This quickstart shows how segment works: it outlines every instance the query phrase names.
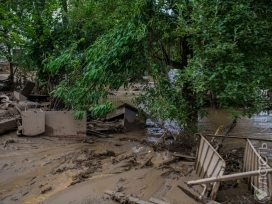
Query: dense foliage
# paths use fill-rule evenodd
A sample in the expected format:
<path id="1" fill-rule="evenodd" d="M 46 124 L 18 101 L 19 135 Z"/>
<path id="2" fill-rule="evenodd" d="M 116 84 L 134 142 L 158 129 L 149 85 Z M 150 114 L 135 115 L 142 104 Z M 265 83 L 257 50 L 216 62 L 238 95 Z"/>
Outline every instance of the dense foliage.
<path id="1" fill-rule="evenodd" d="M 38 9 L 40 14 L 28 4 L 29 14 L 37 16 L 37 21 L 26 29 L 27 23 L 19 27 L 25 32 L 26 40 L 23 49 L 27 48 L 26 57 L 33 63 L 32 67 L 36 68 L 41 72 L 46 71 L 47 75 L 57 79 L 55 83 L 62 79 L 53 93 L 57 96 L 62 97 L 67 104 L 77 111 L 82 111 L 88 109 L 95 115 L 101 115 L 112 109 L 111 104 L 106 100 L 108 91 L 124 86 L 126 87 L 140 80 L 147 74 L 154 78 L 154 86 L 146 85 L 144 95 L 138 98 L 138 102 L 154 118 L 175 120 L 180 125 L 184 124 L 191 129 L 196 125 L 198 114 L 205 115 L 202 110 L 209 92 L 212 104 L 218 107 L 234 110 L 238 107 L 244 107 L 244 113 L 248 115 L 267 108 L 270 104 L 261 90 L 271 89 L 272 69 L 272 1 L 224 0 L 141 0 L 129 1 L 123 0 L 109 1 L 96 0 L 92 1 L 82 0 L 60 1 L 44 1 L 44 7 Z M 177 70 L 174 81 L 169 79 L 168 72 L 173 69 Z M 57 9 L 60 17 L 51 17 Z"/>

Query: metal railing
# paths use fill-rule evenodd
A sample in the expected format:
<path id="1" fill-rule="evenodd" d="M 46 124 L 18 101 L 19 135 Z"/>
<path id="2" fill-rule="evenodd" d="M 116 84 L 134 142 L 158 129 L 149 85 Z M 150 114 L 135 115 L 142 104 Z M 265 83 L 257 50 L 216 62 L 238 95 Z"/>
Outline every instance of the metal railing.
<path id="1" fill-rule="evenodd" d="M 200 133 L 200 137 L 196 159 L 195 166 L 196 174 L 201 178 L 205 178 L 221 176 L 223 175 L 225 170 L 226 164 L 224 160 L 212 146 Z M 212 190 L 210 196 L 213 199 L 215 199 L 220 183 L 221 182 L 215 182 L 214 181 Z"/>
<path id="2" fill-rule="evenodd" d="M 267 145 L 264 141 L 257 152 L 256 148 L 253 145 L 251 141 L 247 138 L 244 156 L 244 159 L 243 172 L 254 171 L 259 170 L 260 174 L 259 175 L 246 178 L 246 182 L 248 183 L 248 187 L 251 192 L 255 190 L 254 186 L 260 189 L 268 188 L 271 193 L 272 191 L 272 174 L 264 173 L 260 173 L 266 170 L 264 169 L 271 169 L 271 168 L 267 162 L 269 160 L 261 153 L 265 154 L 265 150 L 267 149 Z"/>

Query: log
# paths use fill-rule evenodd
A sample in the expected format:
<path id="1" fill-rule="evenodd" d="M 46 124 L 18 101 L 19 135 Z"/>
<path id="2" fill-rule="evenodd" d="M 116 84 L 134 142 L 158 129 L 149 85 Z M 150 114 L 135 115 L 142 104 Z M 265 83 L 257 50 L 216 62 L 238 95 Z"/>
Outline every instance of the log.
<path id="1" fill-rule="evenodd" d="M 179 157 L 191 160 L 195 160 L 196 158 L 192 156 L 185 155 L 178 153 L 173 153 L 173 156 L 178 157 Z"/>

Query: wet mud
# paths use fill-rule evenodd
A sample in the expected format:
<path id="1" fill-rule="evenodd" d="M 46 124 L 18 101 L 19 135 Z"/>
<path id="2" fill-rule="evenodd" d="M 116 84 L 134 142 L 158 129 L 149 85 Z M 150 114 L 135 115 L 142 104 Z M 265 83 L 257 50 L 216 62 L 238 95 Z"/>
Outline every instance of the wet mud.
<path id="1" fill-rule="evenodd" d="M 114 134 L 112 138 L 101 138 L 91 137 L 87 140 L 83 139 L 77 140 L 65 138 L 44 137 L 19 137 L 14 133 L 10 133 L 0 136 L 0 203 L 7 204 L 17 203 L 30 204 L 42 203 L 46 204 L 71 203 L 85 204 L 92 203 L 116 203 L 103 193 L 106 189 L 120 192 L 147 200 L 151 197 L 157 198 L 172 204 L 183 204 L 197 203 L 194 199 L 182 192 L 177 186 L 186 184 L 179 183 L 179 178 L 186 176 L 192 172 L 194 164 L 193 160 L 177 157 L 174 153 L 181 153 L 193 157 L 197 148 L 188 148 L 174 138 L 168 138 L 161 142 L 160 135 L 153 135 L 147 134 L 148 130 L 120 134 Z M 250 119 L 245 118 L 238 123 L 231 135 L 241 136 L 257 136 L 261 138 L 271 138 L 271 113 L 265 115 L 257 115 Z M 243 164 L 243 154 L 245 143 L 245 139 L 225 139 L 220 153 L 227 163 L 226 174 L 240 172 Z M 223 182 L 218 193 L 218 200 L 223 203 L 235 197 L 235 193 L 240 195 L 239 201 L 243 202 L 250 193 L 242 180 L 238 180 L 230 182 Z M 232 121 L 227 113 L 217 110 L 211 110 L 212 115 L 200 123 L 205 133 L 214 133 L 220 125 L 226 126 Z"/>

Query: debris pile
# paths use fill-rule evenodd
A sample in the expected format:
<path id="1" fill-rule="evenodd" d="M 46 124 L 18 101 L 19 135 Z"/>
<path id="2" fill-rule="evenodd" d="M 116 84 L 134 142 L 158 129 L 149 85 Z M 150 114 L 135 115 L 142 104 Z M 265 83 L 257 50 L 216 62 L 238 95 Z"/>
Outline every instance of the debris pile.
<path id="1" fill-rule="evenodd" d="M 88 130 L 92 130 L 100 132 L 110 132 L 123 133 L 124 131 L 124 126 L 122 125 L 123 121 L 122 120 L 116 121 L 105 121 L 97 120 L 93 120 L 89 122 L 87 122 L 88 127 L 87 128 Z"/>
<path id="2" fill-rule="evenodd" d="M 97 135 L 97 136 L 106 137 L 105 135 L 101 134 L 102 133 L 122 133 L 126 132 L 139 130 L 144 128 L 145 124 L 143 121 L 145 121 L 145 118 L 138 115 L 138 110 L 134 107 L 128 104 L 125 103 L 117 107 L 116 111 L 107 114 L 105 118 L 102 120 L 93 120 L 89 122 L 87 122 L 87 132 Z M 97 133 L 99 132 L 100 134 Z"/>
<path id="3" fill-rule="evenodd" d="M 13 130 L 17 129 L 17 134 L 19 135 L 34 136 L 38 135 L 55 136 L 70 136 L 68 137 L 77 136 L 86 136 L 86 118 L 83 118 L 83 120 L 75 120 L 73 113 L 67 110 L 63 111 L 59 108 L 60 100 L 54 100 L 50 101 L 50 97 L 47 95 L 42 95 L 32 94 L 33 90 L 36 84 L 32 82 L 27 82 L 21 92 L 14 91 L 13 93 L 0 94 L 0 133 L 2 133 L 9 130 Z M 54 101 L 54 105 L 52 106 L 52 101 Z"/>

